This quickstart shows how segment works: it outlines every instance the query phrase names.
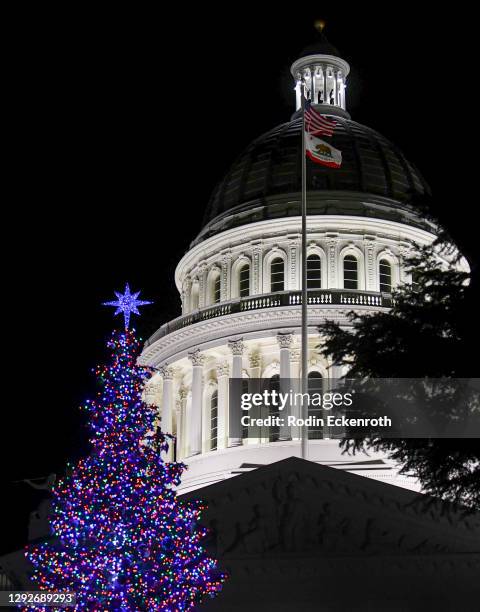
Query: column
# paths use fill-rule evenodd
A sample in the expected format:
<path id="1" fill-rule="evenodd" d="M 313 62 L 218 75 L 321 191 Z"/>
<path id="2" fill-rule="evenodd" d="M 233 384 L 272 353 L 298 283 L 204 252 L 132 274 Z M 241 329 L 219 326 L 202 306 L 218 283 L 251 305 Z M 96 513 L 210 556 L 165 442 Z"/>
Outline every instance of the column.
<path id="1" fill-rule="evenodd" d="M 296 97 L 296 111 L 300 110 L 301 106 L 301 77 L 299 74 L 296 79 L 295 91 Z"/>
<path id="2" fill-rule="evenodd" d="M 222 253 L 221 274 L 221 301 L 227 301 L 231 299 L 231 263 L 232 257 L 231 252 L 228 250 Z"/>
<path id="3" fill-rule="evenodd" d="M 183 282 L 181 298 L 182 300 L 182 314 L 186 314 L 191 311 L 191 302 L 190 304 L 191 294 L 192 282 L 190 278 L 186 277 Z"/>
<path id="4" fill-rule="evenodd" d="M 206 285 L 207 285 L 206 279 L 207 275 L 207 267 L 205 262 L 202 262 L 199 266 L 198 276 L 199 284 L 199 289 L 198 308 L 203 308 L 206 304 L 206 297 L 207 299 L 206 293 L 207 289 Z"/>
<path id="5" fill-rule="evenodd" d="M 176 436 L 176 450 L 177 460 L 184 458 L 187 454 L 187 432 L 185 414 L 185 403 L 188 393 L 185 387 L 181 386 L 178 391 L 178 396 L 176 400 L 176 415 L 177 419 Z"/>
<path id="6" fill-rule="evenodd" d="M 297 235 L 288 235 L 289 242 L 288 251 L 288 283 L 285 283 L 289 290 L 298 290 L 301 286 L 301 272 L 300 237 Z"/>
<path id="7" fill-rule="evenodd" d="M 217 448 L 222 449 L 226 448 L 228 443 L 228 419 L 229 415 L 228 411 L 229 403 L 229 380 L 230 368 L 228 362 L 224 362 L 216 366 L 218 386 L 218 415 Z"/>
<path id="8" fill-rule="evenodd" d="M 252 285 L 250 293 L 254 295 L 263 293 L 263 285 L 262 270 L 263 266 L 262 249 L 262 241 L 252 241 L 251 245 L 252 247 Z"/>
<path id="9" fill-rule="evenodd" d="M 327 72 L 330 76 L 328 88 L 328 102 L 330 105 L 330 103 L 333 98 L 333 104 L 335 104 L 336 89 L 335 80 L 334 70 L 332 66 L 327 66 Z M 330 96 L 330 92 L 332 92 L 332 96 Z"/>
<path id="10" fill-rule="evenodd" d="M 261 383 L 260 379 L 261 375 L 262 357 L 260 352 L 256 351 L 251 353 L 248 355 L 249 369 L 249 392 L 252 393 L 261 392 Z M 253 433 L 248 429 L 248 437 L 242 441 L 245 444 L 258 444 L 262 442 L 261 437 L 253 437 Z M 248 414 L 243 411 L 242 410 L 243 414 Z"/>
<path id="11" fill-rule="evenodd" d="M 290 349 L 294 335 L 290 332 L 277 334 L 277 339 L 280 349 L 280 393 L 288 393 L 290 390 L 290 380 L 291 376 L 290 365 Z M 291 405 L 288 403 L 280 414 L 286 423 L 280 427 L 279 436 L 279 440 L 290 440 L 292 436 L 291 435 L 289 426 L 287 424 L 288 417 L 291 413 Z"/>
<path id="12" fill-rule="evenodd" d="M 300 382 L 301 375 L 300 371 L 301 355 L 301 349 L 296 346 L 290 349 L 290 368 L 292 384 L 292 390 L 296 393 L 300 393 L 301 389 Z M 301 403 L 296 401 L 292 407 L 292 412 L 297 418 L 301 418 Z M 290 432 L 293 439 L 300 439 L 300 427 L 292 427 Z"/>
<path id="13" fill-rule="evenodd" d="M 192 363 L 193 374 L 192 375 L 192 384 L 191 391 L 192 395 L 191 418 L 189 424 L 189 443 L 190 455 L 200 454 L 202 449 L 202 420 L 203 398 L 203 368 L 205 356 L 200 353 L 200 349 L 197 349 L 187 355 Z"/>
<path id="14" fill-rule="evenodd" d="M 206 401 L 202 411 L 202 454 L 209 452 L 211 449 L 211 398 L 216 389 L 218 393 L 217 382 L 211 379 L 205 383 L 206 389 L 204 394 Z M 218 447 L 218 416 L 217 418 L 217 449 Z"/>
<path id="15" fill-rule="evenodd" d="M 315 74 L 315 66 L 311 66 L 310 68 L 311 80 L 311 94 L 310 98 L 312 104 L 316 103 L 316 99 Z"/>
<path id="16" fill-rule="evenodd" d="M 237 446 L 242 444 L 241 407 L 240 398 L 240 394 L 236 393 L 234 396 L 230 397 L 229 406 L 229 417 L 228 446 Z M 228 340 L 228 346 L 232 353 L 232 378 L 242 379 L 243 356 L 244 346 L 242 339 Z"/>
<path id="17" fill-rule="evenodd" d="M 365 290 L 370 291 L 377 291 L 378 289 L 376 279 L 377 281 L 377 276 L 375 268 L 375 236 L 364 236 L 364 254 L 365 270 L 364 274 L 365 278 Z M 364 288 L 359 285 L 360 289 Z"/>
<path id="18" fill-rule="evenodd" d="M 326 70 L 324 66 L 321 66 L 320 68 L 322 84 L 321 87 L 323 104 L 327 104 L 327 95 L 326 90 L 327 86 L 326 83 Z"/>
<path id="19" fill-rule="evenodd" d="M 173 369 L 167 365 L 163 365 L 159 371 L 163 378 L 163 393 L 161 419 L 161 428 L 164 433 L 173 434 Z M 169 443 L 169 450 L 167 454 L 167 460 L 171 460 L 173 457 L 173 441 Z"/>
<path id="20" fill-rule="evenodd" d="M 343 80 L 343 75 L 342 71 L 337 71 L 337 76 L 338 98 L 338 102 L 340 107 L 341 105 L 341 108 L 345 109 L 344 85 Z"/>
<path id="21" fill-rule="evenodd" d="M 337 275 L 337 248 L 338 240 L 337 235 L 327 234 L 327 261 L 328 271 L 327 269 L 328 288 L 339 288 L 343 287 L 343 284 Z"/>

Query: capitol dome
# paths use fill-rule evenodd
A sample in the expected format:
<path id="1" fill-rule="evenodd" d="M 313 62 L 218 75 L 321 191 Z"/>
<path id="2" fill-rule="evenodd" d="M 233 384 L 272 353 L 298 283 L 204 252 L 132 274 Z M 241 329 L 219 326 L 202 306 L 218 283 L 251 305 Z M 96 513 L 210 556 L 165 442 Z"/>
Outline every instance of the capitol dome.
<path id="1" fill-rule="evenodd" d="M 390 310 L 395 289 L 414 280 L 407 261 L 412 251 L 435 241 L 436 227 L 423 216 L 418 204 L 430 191 L 420 174 L 395 145 L 372 129 L 352 121 L 346 107 L 347 78 L 350 68 L 322 33 L 317 43 L 305 50 L 291 66 L 295 104 L 292 119 L 268 131 L 245 148 L 213 192 L 206 206 L 202 229 L 176 267 L 175 281 L 181 300 L 181 315 L 162 324 L 147 342 L 138 363 L 156 371 L 144 390 L 148 401 L 158 406 L 164 431 L 174 434 L 176 442 L 169 454 L 190 466 L 179 491 L 193 490 L 294 455 L 316 462 L 409 487 L 412 483 L 398 473 L 398 466 L 378 452 L 367 461 L 347 459 L 338 444 L 343 434 L 322 425 L 301 431 L 297 425 L 269 425 L 260 431 L 251 431 L 243 421 L 243 411 L 229 384 L 232 379 L 244 384 L 262 380 L 272 388 L 301 378 L 305 387 L 332 389 L 349 368 L 319 353 L 325 321 L 333 321 L 346 330 L 351 326 L 350 312 L 362 315 Z M 303 130 L 304 108 L 322 124 Z M 299 417 L 300 406 L 294 402 L 283 413 Z M 301 215 L 304 191 L 306 212 Z M 305 155 L 303 147 L 308 142 L 311 147 Z"/>
<path id="2" fill-rule="evenodd" d="M 344 117 L 335 116 L 336 127 L 331 141 L 333 146 L 342 151 L 343 160 L 341 169 L 311 164 L 307 168 L 307 194 L 309 215 L 336 214 L 374 217 L 423 226 L 410 203 L 430 192 L 422 176 L 395 145 L 374 130 Z M 241 153 L 223 179 L 215 188 L 205 213 L 202 231 L 198 237 L 197 242 L 226 229 L 262 220 L 299 215 L 301 203 L 301 139 L 302 119 L 296 118 L 269 131 L 255 140 Z"/>

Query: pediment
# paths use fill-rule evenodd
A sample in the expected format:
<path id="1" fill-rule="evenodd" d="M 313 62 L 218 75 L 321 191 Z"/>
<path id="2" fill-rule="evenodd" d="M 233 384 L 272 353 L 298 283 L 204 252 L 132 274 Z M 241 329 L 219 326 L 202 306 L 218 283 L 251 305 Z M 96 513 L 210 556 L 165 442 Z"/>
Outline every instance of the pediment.
<path id="1" fill-rule="evenodd" d="M 449 504 L 436 501 L 429 497 L 387 484 L 300 459 L 292 457 L 184 495 L 180 499 L 201 499 L 209 506 L 202 516 L 202 524 L 212 529 L 211 549 L 220 558 L 227 560 L 254 557 L 270 558 L 305 556 L 345 555 L 349 556 L 394 555 L 420 555 L 480 552 L 480 519 L 478 515 L 464 517 Z"/>

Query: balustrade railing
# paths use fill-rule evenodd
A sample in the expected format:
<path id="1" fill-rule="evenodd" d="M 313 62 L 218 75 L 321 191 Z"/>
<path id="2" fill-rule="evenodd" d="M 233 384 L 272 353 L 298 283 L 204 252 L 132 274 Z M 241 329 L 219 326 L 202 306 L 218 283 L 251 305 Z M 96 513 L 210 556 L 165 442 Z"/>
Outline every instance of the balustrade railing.
<path id="1" fill-rule="evenodd" d="M 173 332 L 198 322 L 226 315 L 255 310 L 289 306 L 302 306 L 302 291 L 285 291 L 276 293 L 264 294 L 246 297 L 231 301 L 212 305 L 180 317 L 165 324 L 146 341 L 148 345 Z M 367 306 L 377 308 L 389 308 L 392 304 L 392 299 L 390 294 L 357 290 L 331 289 L 308 290 L 307 305 L 344 306 Z"/>

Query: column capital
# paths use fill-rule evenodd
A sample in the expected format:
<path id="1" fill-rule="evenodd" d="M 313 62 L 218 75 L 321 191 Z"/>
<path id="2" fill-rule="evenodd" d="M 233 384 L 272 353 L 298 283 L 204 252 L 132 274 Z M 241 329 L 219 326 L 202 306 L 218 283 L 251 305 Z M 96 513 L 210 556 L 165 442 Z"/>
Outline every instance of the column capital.
<path id="1" fill-rule="evenodd" d="M 188 388 L 184 386 L 181 386 L 178 390 L 178 401 L 182 402 L 187 398 L 188 394 Z"/>
<path id="2" fill-rule="evenodd" d="M 258 352 L 253 352 L 248 355 L 249 363 L 250 367 L 253 368 L 261 367 L 262 357 L 260 353 Z"/>
<path id="3" fill-rule="evenodd" d="M 160 374 L 163 378 L 163 380 L 172 380 L 174 376 L 174 371 L 172 367 L 167 364 L 166 364 L 161 367 L 158 370 Z"/>
<path id="4" fill-rule="evenodd" d="M 228 363 L 226 362 L 222 362 L 224 363 L 221 363 L 216 366 L 217 378 L 220 378 L 226 376 L 228 377 L 230 373 L 230 367 Z"/>
<path id="5" fill-rule="evenodd" d="M 199 366 L 203 366 L 205 362 L 205 355 L 201 354 L 200 349 L 198 348 L 193 351 L 188 353 L 188 357 L 192 363 L 193 366 L 195 367 Z"/>
<path id="6" fill-rule="evenodd" d="M 293 339 L 293 333 L 291 332 L 282 332 L 277 334 L 276 338 L 279 345 L 281 349 L 289 349 L 291 346 Z"/>
<path id="7" fill-rule="evenodd" d="M 234 339 L 228 340 L 228 346 L 234 356 L 242 356 L 244 351 L 244 346 L 243 339 L 239 338 L 241 339 Z"/>

